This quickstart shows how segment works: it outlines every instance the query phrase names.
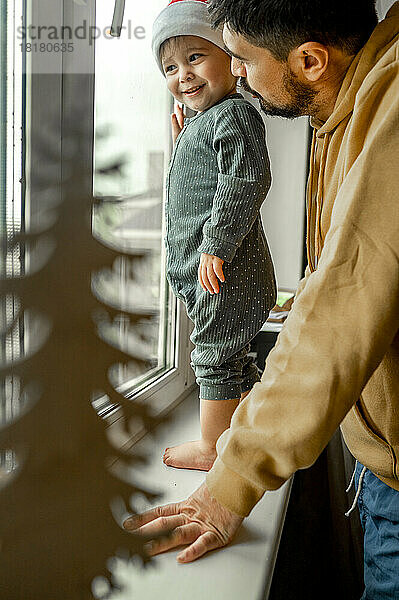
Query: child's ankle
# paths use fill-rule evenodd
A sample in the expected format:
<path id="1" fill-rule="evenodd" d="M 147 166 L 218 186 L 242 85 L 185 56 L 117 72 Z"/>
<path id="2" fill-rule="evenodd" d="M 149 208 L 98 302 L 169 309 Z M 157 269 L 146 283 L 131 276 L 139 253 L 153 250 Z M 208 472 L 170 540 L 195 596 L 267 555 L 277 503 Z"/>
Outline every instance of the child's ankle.
<path id="1" fill-rule="evenodd" d="M 200 441 L 201 443 L 201 445 L 205 448 L 203 449 L 212 450 L 216 450 L 216 441 L 218 440 L 212 440 L 204 439 L 202 436 Z"/>

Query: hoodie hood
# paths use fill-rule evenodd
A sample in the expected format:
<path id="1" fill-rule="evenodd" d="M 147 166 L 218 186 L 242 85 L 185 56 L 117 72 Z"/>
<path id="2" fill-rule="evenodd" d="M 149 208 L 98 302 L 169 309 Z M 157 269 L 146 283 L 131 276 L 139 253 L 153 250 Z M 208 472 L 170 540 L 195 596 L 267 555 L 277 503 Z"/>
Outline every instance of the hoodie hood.
<path id="1" fill-rule="evenodd" d="M 321 136 L 332 131 L 346 116 L 352 112 L 356 99 L 356 97 L 365 79 L 370 76 L 372 70 L 379 62 L 384 60 L 384 56 L 389 49 L 395 42 L 398 38 L 399 22 L 399 2 L 396 2 L 388 12 L 385 18 L 377 25 L 368 41 L 354 58 L 347 72 L 339 92 L 333 112 L 324 124 L 318 129 L 317 136 Z"/>

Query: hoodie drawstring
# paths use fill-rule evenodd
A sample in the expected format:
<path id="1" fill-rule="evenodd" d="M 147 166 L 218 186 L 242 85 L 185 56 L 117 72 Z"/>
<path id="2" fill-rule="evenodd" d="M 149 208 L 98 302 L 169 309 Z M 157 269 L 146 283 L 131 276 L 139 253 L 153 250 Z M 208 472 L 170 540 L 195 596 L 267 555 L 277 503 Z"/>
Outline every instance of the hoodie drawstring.
<path id="1" fill-rule="evenodd" d="M 362 471 L 361 471 L 359 479 L 358 486 L 353 502 L 350 508 L 345 514 L 346 517 L 349 517 L 350 515 L 354 510 L 356 506 L 361 490 L 362 485 L 365 473 L 367 469 L 366 467 L 363 467 Z M 355 467 L 348 487 L 346 490 L 347 494 L 349 492 L 353 484 L 358 461 L 356 459 Z"/>

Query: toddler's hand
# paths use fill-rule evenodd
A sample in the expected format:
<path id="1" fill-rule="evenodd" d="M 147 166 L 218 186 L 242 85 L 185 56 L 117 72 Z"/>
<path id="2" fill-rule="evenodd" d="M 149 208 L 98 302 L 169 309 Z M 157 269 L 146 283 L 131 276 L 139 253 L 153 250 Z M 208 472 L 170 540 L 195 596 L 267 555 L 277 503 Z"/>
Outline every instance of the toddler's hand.
<path id="1" fill-rule="evenodd" d="M 171 129 L 173 144 L 175 144 L 177 138 L 184 126 L 184 122 L 185 116 L 182 107 L 177 103 L 175 107 L 175 112 L 171 116 Z"/>
<path id="2" fill-rule="evenodd" d="M 219 293 L 219 284 L 218 279 L 223 283 L 225 280 L 222 267 L 224 261 L 218 257 L 206 253 L 202 253 L 198 270 L 198 279 L 201 286 L 205 291 L 208 291 L 212 294 Z"/>

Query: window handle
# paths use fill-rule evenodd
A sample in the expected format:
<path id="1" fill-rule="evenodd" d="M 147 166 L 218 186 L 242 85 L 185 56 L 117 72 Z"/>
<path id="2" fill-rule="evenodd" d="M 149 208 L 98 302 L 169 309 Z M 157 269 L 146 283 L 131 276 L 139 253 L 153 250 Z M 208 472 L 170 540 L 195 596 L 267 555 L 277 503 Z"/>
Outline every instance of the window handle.
<path id="1" fill-rule="evenodd" d="M 124 14 L 125 4 L 125 0 L 115 0 L 115 6 L 114 10 L 113 19 L 110 32 L 111 36 L 116 37 L 120 37 L 122 28 Z"/>

